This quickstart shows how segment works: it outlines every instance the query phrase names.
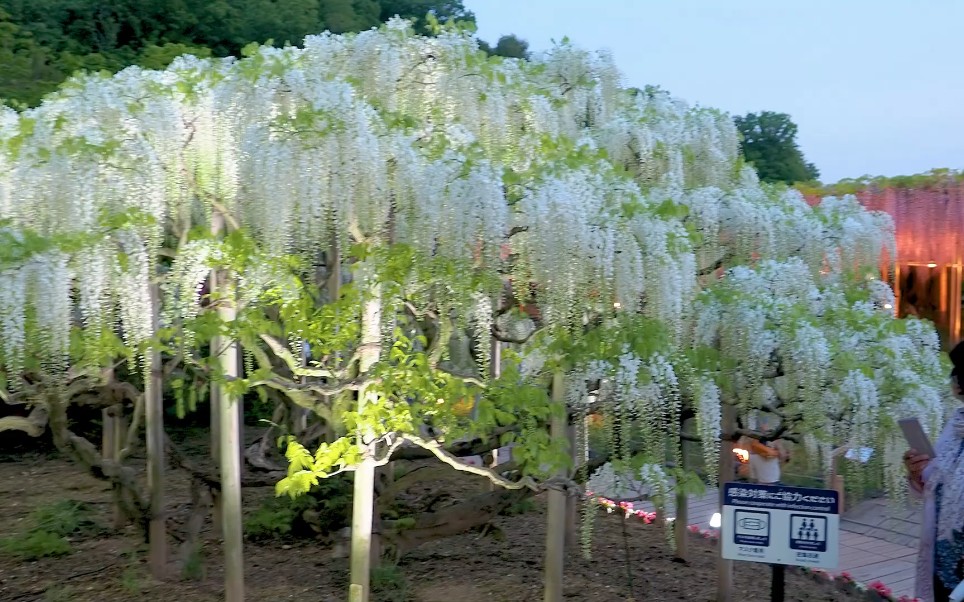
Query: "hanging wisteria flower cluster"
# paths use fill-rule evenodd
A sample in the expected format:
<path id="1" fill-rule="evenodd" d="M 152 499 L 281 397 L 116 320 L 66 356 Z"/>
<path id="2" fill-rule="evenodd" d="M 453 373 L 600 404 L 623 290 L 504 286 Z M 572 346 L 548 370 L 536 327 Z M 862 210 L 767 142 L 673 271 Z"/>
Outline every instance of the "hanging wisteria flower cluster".
<path id="1" fill-rule="evenodd" d="M 945 368 L 941 365 L 936 334 L 931 326 L 918 320 L 894 320 L 892 308 L 893 296 L 882 282 L 872 279 L 841 280 L 832 274 L 815 274 L 799 258 L 780 262 L 762 262 L 755 268 L 732 268 L 717 285 L 704 292 L 697 307 L 701 315 L 694 337 L 695 344 L 717 348 L 727 357 L 739 357 L 743 360 L 725 370 L 731 384 L 732 401 L 749 417 L 760 409 L 792 424 L 786 433 L 804 435 L 812 454 L 829 465 L 832 449 L 878 448 L 884 458 L 884 479 L 890 493 L 899 498 L 904 490 L 903 469 L 894 452 L 905 444 L 892 431 L 896 417 L 919 416 L 931 432 L 936 432 L 947 407 L 947 394 L 943 387 Z"/>

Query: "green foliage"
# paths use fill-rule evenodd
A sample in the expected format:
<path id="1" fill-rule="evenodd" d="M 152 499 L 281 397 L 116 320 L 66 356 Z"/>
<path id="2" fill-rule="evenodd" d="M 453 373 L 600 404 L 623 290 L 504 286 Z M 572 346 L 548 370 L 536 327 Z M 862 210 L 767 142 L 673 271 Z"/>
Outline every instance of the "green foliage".
<path id="1" fill-rule="evenodd" d="M 395 15 L 414 20 L 419 33 L 432 33 L 429 16 L 437 23 L 460 21 L 474 23 L 474 15 L 464 7 L 462 0 L 111 0 L 0 0 L 0 99 L 13 106 L 33 106 L 76 71 L 117 71 L 131 64 L 151 69 L 164 68 L 178 55 L 215 56 L 238 55 L 250 43 L 300 44 L 306 36 L 329 30 L 335 33 L 356 32 L 372 28 Z"/>
<path id="2" fill-rule="evenodd" d="M 209 48 L 193 46 L 188 44 L 167 42 L 162 46 L 151 44 L 145 47 L 138 59 L 138 66 L 148 69 L 158 70 L 163 69 L 172 63 L 175 58 L 184 55 L 193 55 L 202 58 L 207 58 L 213 55 Z M 82 69 L 82 66 L 78 66 L 77 69 Z"/>
<path id="3" fill-rule="evenodd" d="M 528 42 L 512 34 L 501 36 L 494 47 L 483 41 L 480 40 L 479 46 L 487 55 L 528 60 L 530 55 Z"/>
<path id="4" fill-rule="evenodd" d="M 373 568 L 371 575 L 371 585 L 373 594 L 381 601 L 388 602 L 408 602 L 413 599 L 408 583 L 403 573 L 394 565 L 381 565 Z"/>
<path id="5" fill-rule="evenodd" d="M 43 595 L 44 602 L 70 602 L 76 599 L 77 594 L 74 588 L 67 586 L 57 586 L 55 585 L 46 590 Z"/>
<path id="6" fill-rule="evenodd" d="M 50 505 L 37 508 L 27 517 L 27 527 L 21 532 L 0 540 L 0 550 L 21 560 L 35 560 L 40 558 L 64 556 L 71 552 L 71 547 L 66 538 L 73 535 L 99 533 L 102 529 L 92 518 L 92 513 L 89 507 L 82 503 L 69 500 L 63 500 Z"/>
<path id="7" fill-rule="evenodd" d="M 915 175 L 888 177 L 867 175 L 857 178 L 848 178 L 829 185 L 799 184 L 795 187 L 806 195 L 825 196 L 840 196 L 848 194 L 855 194 L 866 190 L 905 189 L 917 190 L 924 189 L 930 189 L 958 185 L 964 180 L 964 171 L 941 168 Z"/>
<path id="8" fill-rule="evenodd" d="M 320 481 L 317 486 L 311 489 L 309 494 L 295 498 L 289 497 L 272 498 L 266 501 L 246 517 L 244 530 L 247 537 L 253 540 L 284 539 L 291 537 L 307 537 L 319 533 L 325 534 L 334 532 L 349 524 L 351 508 L 351 481 L 346 478 L 333 478 Z"/>
<path id="9" fill-rule="evenodd" d="M 512 504 L 502 512 L 502 515 L 507 516 L 515 516 L 524 514 L 535 511 L 537 508 L 536 502 L 531 498 L 528 497 Z"/>
<path id="10" fill-rule="evenodd" d="M 203 551 L 200 546 L 195 546 L 191 551 L 182 568 L 182 578 L 186 580 L 197 581 L 202 580 L 205 575 L 203 557 L 204 559 Z"/>
<path id="11" fill-rule="evenodd" d="M 71 500 L 62 500 L 46 506 L 42 506 L 34 510 L 30 516 L 30 520 L 36 528 L 45 530 L 65 537 L 76 534 L 95 534 L 101 532 L 102 528 L 94 521 L 92 509 L 85 503 Z"/>
<path id="12" fill-rule="evenodd" d="M 306 499 L 302 497 L 295 500 L 284 498 L 277 498 L 270 500 L 252 512 L 246 519 L 244 523 L 244 531 L 247 537 L 253 540 L 260 540 L 287 537 L 291 532 L 293 523 L 301 512 L 293 506 L 299 500 Z"/>
<path id="13" fill-rule="evenodd" d="M 145 588 L 146 582 L 144 571 L 138 559 L 136 550 L 130 553 L 129 561 L 121 576 L 121 585 L 125 591 L 136 595 L 142 593 Z"/>
<path id="14" fill-rule="evenodd" d="M 640 315 L 626 312 L 621 312 L 604 324 L 581 333 L 560 332 L 540 333 L 551 340 L 548 346 L 549 357 L 558 358 L 558 367 L 565 370 L 589 360 L 598 360 L 608 361 L 615 360 L 627 350 L 646 358 L 668 347 L 669 338 L 664 326 L 657 320 Z M 550 364 L 546 370 L 554 370 L 556 365 Z"/>
<path id="15" fill-rule="evenodd" d="M 174 408 L 175 414 L 178 419 L 184 419 L 188 413 L 192 413 L 196 412 L 198 403 L 207 400 L 209 388 L 197 382 L 180 377 L 169 379 L 167 383 L 170 387 L 174 395 L 175 404 Z"/>
<path id="16" fill-rule="evenodd" d="M 425 35 L 434 33 L 431 23 L 433 20 L 437 23 L 462 22 L 474 25 L 475 17 L 473 13 L 465 8 L 463 0 L 377 0 L 380 7 L 379 21 L 385 22 L 395 16 L 414 19 L 417 33 Z M 428 14 L 432 19 L 426 18 Z"/>
<path id="17" fill-rule="evenodd" d="M 355 245 L 349 254 L 376 276 L 384 310 L 400 311 L 403 298 L 412 305 L 430 307 L 434 314 L 453 317 L 441 320 L 431 342 L 408 313 L 398 311 L 393 336 L 384 340 L 380 360 L 369 368 L 362 392 L 370 400 L 360 412 L 354 399 L 359 385 L 350 385 L 331 395 L 333 407 L 312 402 L 309 392 L 289 387 L 283 392 L 312 404 L 342 437 L 321 444 L 313 453 L 288 436 L 280 438 L 289 463 L 287 477 L 278 484 L 276 494 L 297 497 L 320 485 L 321 480 L 355 466 L 362 458 L 353 434 L 360 428 L 388 441 L 399 435 L 416 435 L 421 424 L 431 424 L 455 438 L 470 432 L 477 437 L 499 426 L 520 425 L 522 433 L 515 455 L 525 471 L 568 465 L 563 442 L 551 441 L 544 427 L 553 414 L 564 409 L 549 402 L 545 387 L 539 383 L 522 384 L 515 357 L 508 353 L 502 378 L 488 383 L 441 369 L 452 334 L 469 327 L 463 302 L 481 291 L 498 291 L 503 284 L 493 272 L 447 259 L 423 256 L 406 245 L 374 246 Z M 230 326 L 230 334 L 256 355 L 263 334 L 270 334 L 281 340 L 302 340 L 310 350 L 307 367 L 301 369 L 291 350 L 274 351 L 287 357 L 295 377 L 317 378 L 319 374 L 335 375 L 353 367 L 353 351 L 359 344 L 362 306 L 367 292 L 350 285 L 341 286 L 337 300 L 324 299 L 303 264 L 294 257 L 277 261 L 277 286 L 270 286 Z M 276 386 L 275 368 L 265 357 L 242 377 L 225 384 L 234 395 Z M 239 240 L 221 248 L 225 265 L 240 273 L 250 261 L 265 261 L 252 252 L 250 241 Z M 203 338 L 195 324 L 188 329 L 196 334 L 196 343 L 228 326 L 212 322 Z M 477 400 L 478 415 L 470 421 L 463 409 Z M 218 320 L 209 311 L 198 320 Z M 353 378 L 346 373 L 335 380 Z M 508 434 L 506 444 L 516 436 Z"/>
<path id="18" fill-rule="evenodd" d="M 48 557 L 56 557 L 68 555 L 72 551 L 70 545 L 64 537 L 45 530 L 32 530 L 23 535 L 0 539 L 0 548 L 6 553 L 19 559 L 28 561 Z"/>
<path id="19" fill-rule="evenodd" d="M 796 140 L 798 127 L 787 114 L 768 111 L 735 117 L 735 123 L 741 135 L 741 150 L 747 162 L 754 166 L 763 182 L 782 182 L 788 184 L 813 181 L 819 179 L 819 172 L 813 164 L 806 162 Z"/>

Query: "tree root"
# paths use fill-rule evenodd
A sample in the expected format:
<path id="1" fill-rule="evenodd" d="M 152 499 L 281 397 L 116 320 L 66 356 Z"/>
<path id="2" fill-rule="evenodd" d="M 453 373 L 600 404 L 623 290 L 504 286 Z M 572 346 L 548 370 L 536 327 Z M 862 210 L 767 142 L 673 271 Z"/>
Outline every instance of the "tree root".
<path id="1" fill-rule="evenodd" d="M 396 563 L 406 554 L 426 543 L 444 537 L 452 536 L 483 527 L 512 505 L 536 494 L 530 489 L 518 489 L 516 490 L 502 490 L 485 493 L 435 511 L 423 513 L 413 518 L 388 521 L 382 521 L 380 535 L 385 548 Z"/>
<path id="2" fill-rule="evenodd" d="M 178 555 L 182 573 L 186 570 L 189 565 L 199 557 L 202 545 L 200 534 L 206 520 L 211 513 L 213 506 L 213 494 L 206 484 L 196 479 L 192 479 L 191 488 L 191 513 L 185 524 L 185 536 L 181 544 Z"/>

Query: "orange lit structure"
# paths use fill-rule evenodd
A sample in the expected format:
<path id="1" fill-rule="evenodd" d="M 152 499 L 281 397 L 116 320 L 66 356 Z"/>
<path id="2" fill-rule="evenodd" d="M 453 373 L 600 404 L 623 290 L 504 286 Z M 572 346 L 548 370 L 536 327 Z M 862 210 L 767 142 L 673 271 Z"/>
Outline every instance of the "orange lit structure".
<path id="1" fill-rule="evenodd" d="M 865 189 L 853 192 L 866 208 L 888 212 L 893 218 L 896 230 L 897 254 L 893 273 L 886 276 L 894 286 L 897 302 L 896 312 L 899 317 L 913 315 L 931 320 L 936 324 L 945 345 L 953 345 L 962 339 L 962 267 L 964 263 L 964 182 L 958 174 L 951 172 L 928 177 L 922 176 L 908 186 L 870 181 Z M 824 191 L 805 191 L 809 203 L 817 203 L 819 197 L 848 191 L 836 191 L 832 188 Z"/>

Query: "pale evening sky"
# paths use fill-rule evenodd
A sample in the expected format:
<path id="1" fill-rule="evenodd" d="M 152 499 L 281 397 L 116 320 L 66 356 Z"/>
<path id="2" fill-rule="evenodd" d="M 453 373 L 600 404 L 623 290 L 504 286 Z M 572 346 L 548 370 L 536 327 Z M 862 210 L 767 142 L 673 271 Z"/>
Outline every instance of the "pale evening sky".
<path id="1" fill-rule="evenodd" d="M 545 50 L 565 36 L 585 49 L 610 49 L 629 87 L 656 84 L 691 103 L 723 109 L 733 114 L 767 110 L 789 113 L 799 126 L 798 141 L 808 160 L 816 164 L 825 183 L 863 175 L 909 175 L 940 167 L 964 168 L 964 0 L 465 0 L 464 4 L 477 15 L 480 37 L 494 44 L 500 35 L 512 33 L 528 41 L 533 51 Z"/>

